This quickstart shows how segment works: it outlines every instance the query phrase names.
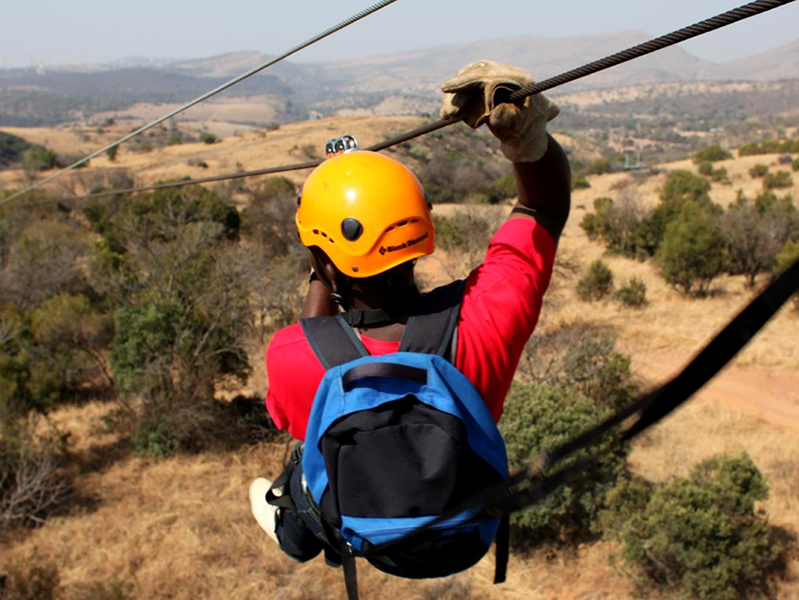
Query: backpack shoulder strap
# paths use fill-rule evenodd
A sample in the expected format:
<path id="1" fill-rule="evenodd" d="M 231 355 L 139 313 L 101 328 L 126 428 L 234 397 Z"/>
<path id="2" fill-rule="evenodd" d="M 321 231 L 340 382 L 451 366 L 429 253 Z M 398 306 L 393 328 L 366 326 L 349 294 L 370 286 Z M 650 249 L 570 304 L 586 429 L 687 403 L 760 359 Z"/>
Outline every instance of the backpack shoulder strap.
<path id="1" fill-rule="evenodd" d="M 301 319 L 301 327 L 310 345 L 323 367 L 327 370 L 368 355 L 364 345 L 341 315 L 333 317 L 316 317 Z"/>
<path id="2" fill-rule="evenodd" d="M 464 285 L 464 281 L 458 280 L 424 295 L 418 307 L 407 323 L 400 346 L 399 351 L 404 352 L 414 352 L 439 355 L 453 362 L 455 357 L 455 343 L 456 331 Z"/>

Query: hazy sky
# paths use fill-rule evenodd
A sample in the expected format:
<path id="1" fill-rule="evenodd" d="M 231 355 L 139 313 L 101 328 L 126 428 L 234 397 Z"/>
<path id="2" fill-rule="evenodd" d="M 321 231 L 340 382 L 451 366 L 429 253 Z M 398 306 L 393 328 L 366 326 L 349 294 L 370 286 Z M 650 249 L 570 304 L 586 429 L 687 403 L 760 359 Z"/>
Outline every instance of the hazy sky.
<path id="1" fill-rule="evenodd" d="M 112 0 L 1 0 L 0 68 L 83 63 L 102 63 L 133 56 L 152 58 L 200 58 L 237 50 L 254 50 L 278 54 L 372 4 L 375 0 L 233 0 L 212 2 L 205 0 L 137 0 L 123 3 Z M 293 57 L 292 61 L 313 62 L 365 56 L 423 47 L 518 35 L 533 35 L 553 38 L 640 29 L 657 36 L 743 4 L 743 0 L 522 0 L 488 1 L 400 0 Z M 799 39 L 799 1 L 684 44 L 685 49 L 702 58 L 723 62 L 774 48 Z"/>

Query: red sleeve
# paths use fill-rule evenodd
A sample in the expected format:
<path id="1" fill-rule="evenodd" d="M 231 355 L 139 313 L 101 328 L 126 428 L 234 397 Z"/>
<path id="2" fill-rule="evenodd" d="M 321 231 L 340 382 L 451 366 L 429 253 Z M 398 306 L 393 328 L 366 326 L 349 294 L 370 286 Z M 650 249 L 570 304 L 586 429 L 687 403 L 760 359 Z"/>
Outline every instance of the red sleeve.
<path id="1" fill-rule="evenodd" d="M 554 262 L 556 244 L 548 232 L 531 219 L 511 219 L 502 225 L 489 245 L 484 263 L 467 277 L 458 328 L 457 367 L 476 386 L 497 421 L 502 413 L 503 405 L 524 347 L 531 335 L 539 317 L 544 294 L 549 283 Z"/>
<path id="2" fill-rule="evenodd" d="M 266 399 L 266 408 L 278 428 L 287 429 L 293 437 L 300 440 L 304 439 L 311 408 L 315 394 L 325 372 L 307 341 L 298 323 L 279 330 L 274 336 L 268 347 L 266 355 L 266 365 L 269 384 Z"/>

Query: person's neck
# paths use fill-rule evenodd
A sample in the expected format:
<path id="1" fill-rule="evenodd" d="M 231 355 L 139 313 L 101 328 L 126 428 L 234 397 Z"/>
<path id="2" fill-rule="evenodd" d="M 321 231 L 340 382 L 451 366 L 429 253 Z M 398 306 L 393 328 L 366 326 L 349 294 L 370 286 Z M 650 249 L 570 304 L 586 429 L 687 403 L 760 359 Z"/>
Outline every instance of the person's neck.
<path id="1" fill-rule="evenodd" d="M 373 339 L 384 341 L 400 341 L 408 319 L 413 312 L 420 296 L 417 288 L 414 286 L 391 294 L 386 294 L 384 289 L 380 295 L 362 296 L 355 292 L 350 298 L 350 306 L 357 311 L 363 311 L 363 320 L 358 322 L 360 315 L 356 314 L 352 316 L 356 323 L 350 323 L 363 334 Z M 368 322 L 373 318 L 385 317 L 377 322 Z"/>

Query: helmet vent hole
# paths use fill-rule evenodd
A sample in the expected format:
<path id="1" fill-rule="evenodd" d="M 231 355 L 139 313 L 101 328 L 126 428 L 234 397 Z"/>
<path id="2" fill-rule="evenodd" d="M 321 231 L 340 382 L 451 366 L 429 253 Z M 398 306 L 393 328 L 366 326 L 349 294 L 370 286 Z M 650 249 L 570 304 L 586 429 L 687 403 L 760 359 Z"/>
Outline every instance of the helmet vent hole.
<path id="1" fill-rule="evenodd" d="M 402 227 L 408 224 L 408 221 L 406 220 L 404 221 L 400 221 L 402 222 L 397 223 L 397 227 Z"/>
<path id="2" fill-rule="evenodd" d="M 354 242 L 360 238 L 363 233 L 363 226 L 356 218 L 348 217 L 341 222 L 341 230 L 344 238 L 351 242 Z"/>

